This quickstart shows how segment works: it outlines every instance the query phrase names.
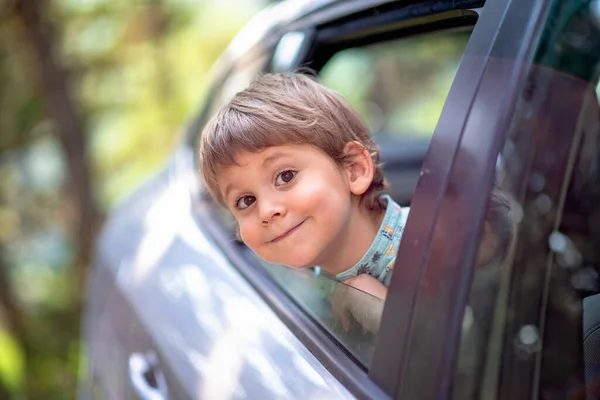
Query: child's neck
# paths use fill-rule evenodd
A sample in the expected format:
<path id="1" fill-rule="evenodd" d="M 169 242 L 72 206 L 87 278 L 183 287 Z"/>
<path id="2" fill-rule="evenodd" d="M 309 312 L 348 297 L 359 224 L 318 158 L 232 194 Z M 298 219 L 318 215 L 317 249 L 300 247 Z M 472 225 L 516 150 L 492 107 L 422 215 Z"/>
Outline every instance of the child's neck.
<path id="1" fill-rule="evenodd" d="M 364 255 L 368 250 L 375 239 L 378 233 L 385 214 L 385 210 L 377 211 L 369 210 L 361 204 L 356 204 L 356 206 L 345 233 L 335 244 L 336 249 L 331 252 L 331 256 L 319 263 L 320 267 L 334 276 L 354 266 Z"/>

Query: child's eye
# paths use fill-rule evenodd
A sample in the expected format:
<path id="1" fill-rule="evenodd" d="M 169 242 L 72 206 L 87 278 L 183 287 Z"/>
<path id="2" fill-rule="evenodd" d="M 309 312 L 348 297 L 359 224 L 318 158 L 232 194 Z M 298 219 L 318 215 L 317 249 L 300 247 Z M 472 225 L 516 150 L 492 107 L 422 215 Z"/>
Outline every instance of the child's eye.
<path id="1" fill-rule="evenodd" d="M 283 185 L 292 181 L 295 177 L 297 173 L 297 171 L 289 170 L 284 170 L 277 175 L 276 180 L 276 185 Z"/>
<path id="2" fill-rule="evenodd" d="M 256 199 L 255 197 L 250 195 L 240 197 L 237 201 L 236 199 L 235 206 L 236 208 L 241 210 L 245 209 L 249 207 L 254 203 Z"/>

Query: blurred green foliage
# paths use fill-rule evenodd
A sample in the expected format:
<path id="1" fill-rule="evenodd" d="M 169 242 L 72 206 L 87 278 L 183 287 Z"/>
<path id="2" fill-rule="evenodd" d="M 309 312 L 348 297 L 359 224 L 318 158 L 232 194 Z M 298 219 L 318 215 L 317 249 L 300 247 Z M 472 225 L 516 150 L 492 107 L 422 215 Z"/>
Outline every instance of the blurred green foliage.
<path id="1" fill-rule="evenodd" d="M 23 379 L 23 355 L 14 339 L 5 331 L 0 331 L 0 349 L 2 349 L 2 356 L 0 359 L 0 380 L 2 381 L 2 385 L 10 391 L 14 393 L 18 391 Z"/>
<path id="2" fill-rule="evenodd" d="M 323 68 L 320 76 L 323 83 L 339 92 L 361 116 L 374 135 L 385 135 L 406 138 L 415 137 L 431 137 L 439 119 L 444 104 L 468 41 L 470 32 L 459 31 L 451 34 L 418 36 L 368 45 L 363 47 L 346 49 L 334 55 Z M 358 75 L 363 79 L 357 80 Z"/>
<path id="3" fill-rule="evenodd" d="M 68 75 L 66 90 L 75 105 L 76 117 L 81 123 L 88 147 L 80 149 L 91 162 L 90 177 L 93 206 L 105 214 L 165 162 L 187 118 L 198 110 L 213 63 L 245 22 L 269 1 L 265 0 L 152 0 L 129 2 L 113 0 L 52 0 L 23 3 L 28 0 L 0 0 L 0 399 L 61 399 L 74 398 L 81 351 L 79 341 L 81 301 L 81 280 L 73 279 L 77 266 L 77 249 L 87 244 L 79 242 L 78 233 L 84 221 L 75 219 L 77 205 L 68 195 L 74 172 L 65 155 L 64 139 L 68 136 L 53 112 L 52 91 L 61 89 L 44 83 L 43 73 L 48 64 L 39 61 L 40 48 L 33 45 L 31 31 L 24 8 L 37 8 L 48 51 L 57 67 Z"/>

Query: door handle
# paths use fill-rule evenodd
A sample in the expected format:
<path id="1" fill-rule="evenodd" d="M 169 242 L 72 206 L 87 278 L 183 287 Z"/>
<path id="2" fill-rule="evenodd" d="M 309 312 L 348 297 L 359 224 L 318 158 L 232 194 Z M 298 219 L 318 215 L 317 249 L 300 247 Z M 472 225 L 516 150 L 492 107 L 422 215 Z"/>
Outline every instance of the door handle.
<path id="1" fill-rule="evenodd" d="M 168 395 L 166 381 L 158 365 L 158 358 L 155 353 L 151 352 L 145 353 L 132 353 L 129 357 L 129 374 L 130 382 L 135 392 L 140 400 L 168 400 Z"/>

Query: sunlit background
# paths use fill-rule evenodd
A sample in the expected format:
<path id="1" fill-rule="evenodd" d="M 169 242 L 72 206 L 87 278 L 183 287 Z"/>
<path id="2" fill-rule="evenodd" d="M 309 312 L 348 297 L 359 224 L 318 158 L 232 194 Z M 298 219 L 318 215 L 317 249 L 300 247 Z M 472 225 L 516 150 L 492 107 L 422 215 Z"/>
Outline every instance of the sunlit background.
<path id="1" fill-rule="evenodd" d="M 147 0 L 129 1 L 107 0 L 0 0 L 0 399 L 67 399 L 75 396 L 79 364 L 86 351 L 80 345 L 80 314 L 86 274 L 94 237 L 106 213 L 164 164 L 186 121 L 200 107 L 212 65 L 236 33 L 251 16 L 268 4 L 269 0 Z"/>

